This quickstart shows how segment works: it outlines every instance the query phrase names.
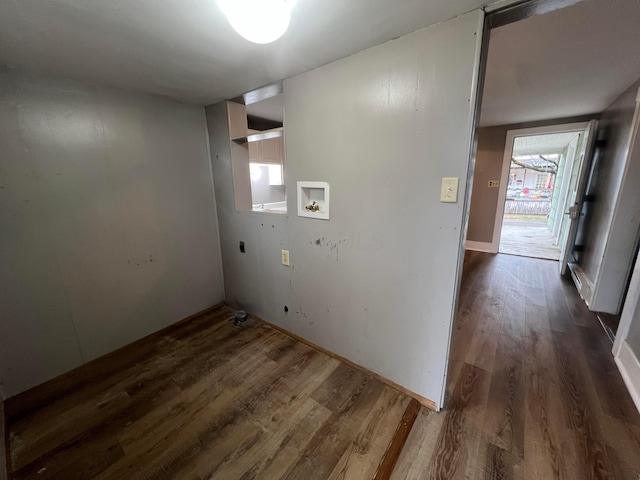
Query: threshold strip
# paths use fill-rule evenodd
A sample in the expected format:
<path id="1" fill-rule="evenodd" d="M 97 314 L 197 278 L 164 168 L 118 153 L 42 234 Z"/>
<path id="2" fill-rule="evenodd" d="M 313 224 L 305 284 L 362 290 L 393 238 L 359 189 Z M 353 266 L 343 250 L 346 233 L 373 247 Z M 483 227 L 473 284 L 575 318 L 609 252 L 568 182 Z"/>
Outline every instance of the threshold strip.
<path id="1" fill-rule="evenodd" d="M 421 405 L 416 399 L 412 398 L 409 403 L 384 455 L 372 480 L 388 480 L 392 473 L 414 424 L 420 409 Z"/>

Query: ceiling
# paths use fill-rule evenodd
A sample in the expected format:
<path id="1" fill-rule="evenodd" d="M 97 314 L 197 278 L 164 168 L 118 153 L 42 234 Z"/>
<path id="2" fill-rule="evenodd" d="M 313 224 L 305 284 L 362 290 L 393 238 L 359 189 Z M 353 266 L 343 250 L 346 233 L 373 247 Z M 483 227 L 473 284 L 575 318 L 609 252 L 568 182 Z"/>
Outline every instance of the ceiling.
<path id="1" fill-rule="evenodd" d="M 480 126 L 503 125 L 581 115 L 601 112 L 640 77 L 640 0 L 587 0 L 570 7 L 494 29 L 491 34 L 481 115 Z"/>
<path id="2" fill-rule="evenodd" d="M 518 137 L 514 138 L 513 151 L 513 156 L 530 155 L 540 155 L 556 153 L 560 153 L 575 139 L 579 136 L 579 132 L 568 132 L 566 133 L 559 133 L 539 135 L 534 135 Z"/>
<path id="3" fill-rule="evenodd" d="M 234 97 L 263 85 L 295 75 L 354 53 L 366 48 L 480 7 L 494 0 L 298 0 L 292 12 L 290 29 L 281 39 L 269 45 L 254 45 L 239 37 L 231 28 L 213 0 L 0 0 L 0 65 L 25 71 L 101 84 L 128 90 L 162 95 L 184 102 L 203 105 Z"/>

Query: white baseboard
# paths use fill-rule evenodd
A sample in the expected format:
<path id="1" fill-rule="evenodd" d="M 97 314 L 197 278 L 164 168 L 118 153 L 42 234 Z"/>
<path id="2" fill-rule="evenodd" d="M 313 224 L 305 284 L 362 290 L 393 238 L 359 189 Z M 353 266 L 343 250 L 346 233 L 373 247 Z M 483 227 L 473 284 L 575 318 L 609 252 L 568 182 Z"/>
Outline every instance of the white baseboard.
<path id="1" fill-rule="evenodd" d="M 625 340 L 623 341 L 620 350 L 619 355 L 615 357 L 615 361 L 632 398 L 639 412 L 640 412 L 640 362 Z"/>
<path id="2" fill-rule="evenodd" d="M 465 249 L 470 250 L 491 253 L 496 253 L 492 251 L 492 242 L 483 242 L 471 241 L 467 240 L 465 243 Z"/>
<path id="3" fill-rule="evenodd" d="M 573 263 L 569 263 L 568 266 L 571 273 L 571 276 L 578 292 L 581 297 L 585 302 L 588 307 L 592 310 L 591 306 L 593 291 L 593 284 L 578 264 Z"/>

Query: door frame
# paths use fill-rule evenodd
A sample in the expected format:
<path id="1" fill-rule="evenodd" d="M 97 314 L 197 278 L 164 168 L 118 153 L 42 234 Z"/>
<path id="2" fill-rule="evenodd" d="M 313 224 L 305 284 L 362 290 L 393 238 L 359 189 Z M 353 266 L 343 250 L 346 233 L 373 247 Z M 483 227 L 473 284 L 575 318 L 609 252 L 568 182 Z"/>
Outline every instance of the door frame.
<path id="1" fill-rule="evenodd" d="M 640 322 L 640 257 L 638 257 L 632 269 L 632 275 L 621 315 L 620 323 L 616 335 L 612 351 L 615 361 L 623 379 L 636 406 L 640 412 L 640 361 L 627 343 L 627 339 L 632 323 Z"/>
<path id="2" fill-rule="evenodd" d="M 508 188 L 508 181 L 513 148 L 514 141 L 516 137 L 529 136 L 534 136 L 557 133 L 580 132 L 585 130 L 590 122 L 579 122 L 575 123 L 561 124 L 519 129 L 508 130 L 506 136 L 498 196 L 498 200 L 490 249 L 490 253 L 498 253 L 506 199 L 506 195 Z"/>

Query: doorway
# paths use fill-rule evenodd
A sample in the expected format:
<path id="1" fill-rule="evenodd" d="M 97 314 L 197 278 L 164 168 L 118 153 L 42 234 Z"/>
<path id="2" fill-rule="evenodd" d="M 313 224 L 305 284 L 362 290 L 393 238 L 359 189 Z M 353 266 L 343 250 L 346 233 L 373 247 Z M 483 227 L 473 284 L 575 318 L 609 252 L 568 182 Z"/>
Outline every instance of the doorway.
<path id="1" fill-rule="evenodd" d="M 527 130 L 515 130 L 507 132 L 508 140 L 506 144 L 503 168 L 508 169 L 504 186 L 506 190 L 499 239 L 498 253 L 539 258 L 558 261 L 561 255 L 560 243 L 565 236 L 568 223 L 564 215 L 569 195 L 571 180 L 575 179 L 577 159 L 582 134 L 578 131 L 560 131 L 567 127 L 550 127 L 548 133 L 538 133 Z"/>
<path id="2" fill-rule="evenodd" d="M 603 126 L 598 132 L 598 148 L 610 151 L 606 161 L 623 160 L 630 138 L 632 109 L 629 100 L 638 79 L 637 71 L 621 85 L 609 78 L 580 92 L 583 80 L 600 76 L 603 65 L 612 62 L 612 71 L 621 71 L 614 60 L 629 64 L 635 53 L 619 48 L 619 55 L 596 54 L 595 46 L 604 45 L 612 52 L 610 31 L 604 27 L 603 18 L 615 12 L 606 1 L 595 0 L 561 8 L 557 2 L 530 2 L 488 16 L 485 25 L 485 74 L 480 76 L 482 94 L 478 107 L 473 177 L 459 307 L 453 328 L 449 391 L 455 399 L 455 389 L 464 382 L 465 366 L 471 365 L 491 375 L 488 397 L 493 404 L 509 397 L 509 405 L 495 410 L 510 413 L 485 422 L 497 439 L 504 430 L 499 426 L 521 417 L 529 401 L 521 400 L 532 390 L 542 395 L 531 401 L 548 403 L 550 390 L 539 383 L 553 374 L 550 368 L 540 372 L 530 369 L 545 358 L 554 361 L 554 367 L 576 366 L 568 383 L 557 377 L 554 386 L 572 386 L 554 401 L 552 409 L 571 408 L 571 395 L 587 395 L 593 386 L 575 383 L 577 379 L 593 379 L 582 372 L 587 365 L 592 372 L 609 363 L 600 391 L 624 402 L 630 416 L 634 407 L 615 368 L 611 367 L 608 341 L 586 299 L 592 284 L 576 274 L 586 264 L 584 258 L 597 258 L 600 251 L 591 247 L 603 245 L 602 254 L 616 255 L 623 250 L 609 248 L 610 226 L 620 213 L 613 210 L 620 195 L 598 196 L 614 183 L 611 167 L 600 179 L 590 169 L 598 118 Z M 529 198 L 542 187 L 551 191 L 548 212 L 534 211 L 535 215 L 548 215 L 546 222 L 536 217 L 560 249 L 560 256 L 551 261 L 505 254 L 503 238 L 509 214 L 508 201 Z M 534 149 L 535 144 L 545 144 L 544 135 L 571 133 L 565 146 L 554 152 Z M 538 465 L 549 464 L 558 476 L 556 446 L 538 456 Z M 621 343 L 617 360 L 632 368 L 639 363 Z M 516 167 L 526 171 L 527 176 L 553 171 L 554 180 L 542 179 L 532 185 Z M 630 15 L 619 14 L 611 23 L 618 30 L 631 29 Z M 640 178 L 621 161 L 617 179 Z M 581 230 L 582 241 L 576 241 L 579 220 L 592 220 L 591 230 Z M 522 452 L 513 444 L 513 435 L 500 446 L 510 454 Z M 627 190 L 634 199 L 623 204 L 637 206 L 639 188 Z M 587 180 L 603 187 L 584 195 Z M 521 424 L 510 429 L 510 433 L 532 431 Z M 553 11 L 530 15 L 543 4 Z M 530 214 L 541 205 L 529 205 L 529 210 L 515 213 Z M 590 446 L 578 440 L 574 452 Z M 586 478 L 588 474 L 574 472 L 566 477 Z M 601 217 L 593 221 L 595 208 L 603 209 Z M 640 385 L 637 367 L 630 375 L 636 375 L 634 385 Z M 541 405 L 545 423 L 549 405 Z M 592 206 L 591 213 L 585 213 L 584 202 Z M 578 360 L 579 355 L 594 354 L 597 347 L 598 354 Z M 640 346 L 640 335 L 629 338 Z M 556 131 L 549 131 L 547 125 L 559 125 Z M 595 101 L 609 90 L 609 98 Z M 637 448 L 628 458 L 637 458 Z M 535 476 L 548 477 L 537 470 Z M 603 225 L 600 232 L 592 225 Z"/>

